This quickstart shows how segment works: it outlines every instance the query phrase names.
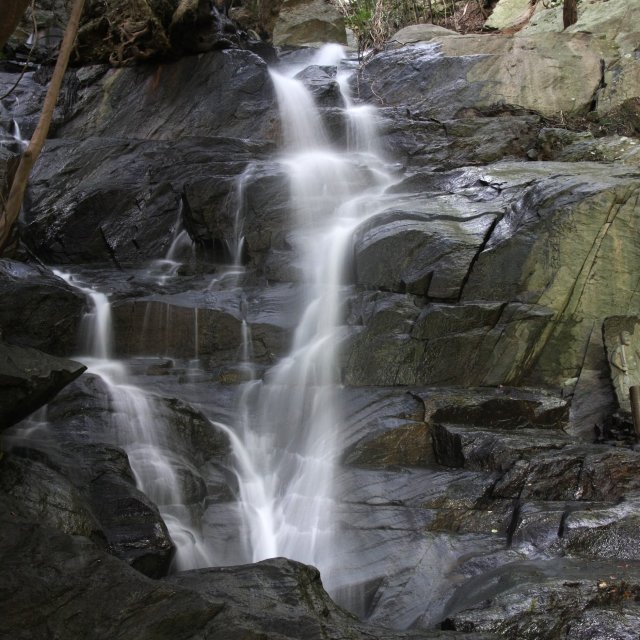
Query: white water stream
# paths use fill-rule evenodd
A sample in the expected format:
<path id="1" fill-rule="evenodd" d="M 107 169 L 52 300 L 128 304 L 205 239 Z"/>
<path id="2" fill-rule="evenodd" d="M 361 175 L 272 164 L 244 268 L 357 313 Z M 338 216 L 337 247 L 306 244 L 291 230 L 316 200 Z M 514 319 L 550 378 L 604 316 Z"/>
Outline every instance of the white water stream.
<path id="1" fill-rule="evenodd" d="M 350 148 L 333 147 L 312 97 L 300 81 L 272 71 L 280 112 L 285 146 L 280 161 L 290 178 L 293 243 L 305 284 L 304 314 L 295 332 L 290 354 L 269 370 L 261 381 L 251 381 L 241 390 L 236 425 L 215 424 L 231 437 L 239 483 L 239 502 L 247 547 L 247 561 L 256 561 L 280 555 L 318 566 L 330 590 L 335 567 L 331 566 L 340 543 L 336 523 L 335 469 L 341 448 L 341 422 L 338 354 L 340 348 L 345 271 L 352 248 L 351 239 L 354 228 L 375 210 L 376 198 L 390 182 L 372 139 L 375 126 L 369 110 L 353 106 L 346 95 Z M 334 64 L 340 50 L 334 47 L 320 53 L 318 63 L 328 54 Z M 342 77 L 341 88 L 347 87 Z"/>
<path id="2" fill-rule="evenodd" d="M 332 144 L 311 95 L 297 79 L 271 72 L 280 107 L 284 144 L 278 160 L 289 177 L 292 219 L 288 239 L 295 252 L 303 284 L 302 316 L 293 337 L 290 353 L 258 379 L 252 358 L 249 304 L 244 297 L 240 304 L 242 341 L 237 357 L 249 380 L 240 387 L 234 423 L 214 422 L 215 427 L 225 432 L 232 443 L 238 487 L 241 557 L 232 561 L 256 561 L 280 555 L 320 567 L 325 585 L 330 591 L 339 568 L 332 565 L 342 545 L 336 519 L 335 470 L 342 447 L 339 356 L 346 275 L 352 251 L 352 234 L 357 225 L 380 209 L 379 196 L 392 181 L 376 151 L 374 113 L 368 108 L 355 106 L 346 92 L 344 96 L 348 143 L 344 149 Z M 118 444 L 127 451 L 138 485 L 158 506 L 177 549 L 176 569 L 199 567 L 228 562 L 202 538 L 183 499 L 179 470 L 189 463 L 177 457 L 172 448 L 157 400 L 131 384 L 124 364 L 113 359 L 109 300 L 107 296 L 59 274 L 89 297 L 95 309 L 88 319 L 86 357 L 81 360 L 107 383 L 113 401 Z M 234 260 L 234 274 L 241 266 L 245 188 L 255 169 L 250 165 L 238 180 L 234 232 L 229 248 Z M 336 64 L 343 49 L 334 46 L 320 52 L 313 64 Z M 189 252 L 189 242 L 177 224 L 172 247 Z M 161 269 L 161 285 L 178 271 Z M 179 259 L 170 252 L 165 261 L 173 267 Z M 346 75 L 339 73 L 339 86 L 346 91 Z M 196 313 L 196 359 L 198 353 Z"/>
<path id="3" fill-rule="evenodd" d="M 174 567 L 179 570 L 212 565 L 212 558 L 195 522 L 184 495 L 181 470 L 189 471 L 190 463 L 176 453 L 174 445 L 170 438 L 162 408 L 152 395 L 131 384 L 126 366 L 113 357 L 113 332 L 111 316 L 111 306 L 107 295 L 85 286 L 71 275 L 58 271 L 53 272 L 83 293 L 91 302 L 93 309 L 85 316 L 83 330 L 85 354 L 78 357 L 87 367 L 87 372 L 99 376 L 107 386 L 112 404 L 112 427 L 116 443 L 124 449 L 127 454 L 137 485 L 157 506 L 176 548 Z"/>

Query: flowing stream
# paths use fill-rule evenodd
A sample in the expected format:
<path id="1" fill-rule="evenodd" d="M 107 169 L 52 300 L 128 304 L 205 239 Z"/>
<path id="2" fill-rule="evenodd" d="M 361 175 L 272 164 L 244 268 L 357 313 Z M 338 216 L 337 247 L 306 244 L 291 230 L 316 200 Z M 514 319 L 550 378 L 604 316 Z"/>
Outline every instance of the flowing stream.
<path id="1" fill-rule="evenodd" d="M 338 359 L 342 331 L 343 295 L 353 230 L 375 207 L 376 198 L 390 182 L 371 137 L 375 127 L 370 111 L 353 106 L 348 95 L 344 95 L 345 113 L 350 133 L 348 149 L 332 145 L 312 96 L 300 81 L 272 70 L 272 76 L 279 104 L 284 140 L 280 162 L 290 180 L 293 243 L 305 286 L 304 310 L 288 356 L 271 368 L 261 380 L 248 381 L 241 391 L 235 425 L 215 424 L 229 434 L 234 448 L 239 489 L 239 502 L 247 547 L 247 560 L 256 561 L 280 555 L 319 566 L 325 583 L 330 589 L 335 567 L 331 566 L 340 543 L 336 523 L 335 469 L 341 448 L 340 381 Z M 334 64 L 343 50 L 334 47 L 321 51 L 316 61 L 322 62 L 327 55 Z M 340 85 L 345 90 L 344 78 Z"/>

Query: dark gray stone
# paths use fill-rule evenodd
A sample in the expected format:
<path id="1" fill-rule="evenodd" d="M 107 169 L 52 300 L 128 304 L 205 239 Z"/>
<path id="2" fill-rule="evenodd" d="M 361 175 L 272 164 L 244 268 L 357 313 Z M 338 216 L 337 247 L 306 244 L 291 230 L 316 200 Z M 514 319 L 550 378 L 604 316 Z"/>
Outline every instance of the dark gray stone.
<path id="1" fill-rule="evenodd" d="M 564 638 L 596 638 L 588 630 L 593 630 L 594 620 L 608 621 L 611 625 L 605 632 L 616 638 L 627 638 L 631 623 L 637 620 L 638 612 L 635 598 L 640 589 L 638 564 L 618 564 L 614 566 L 610 562 L 582 561 L 567 559 L 556 559 L 536 562 L 512 563 L 469 581 L 449 604 L 450 612 L 442 627 L 467 632 L 494 632 L 501 636 L 522 640 L 532 640 L 543 637 L 552 640 Z"/>
<path id="2" fill-rule="evenodd" d="M 212 205 L 229 202 L 223 210 L 228 224 L 233 224 L 234 212 L 229 196 L 233 194 L 236 177 L 256 155 L 264 153 L 264 145 L 224 138 L 203 139 L 171 142 L 105 138 L 95 138 L 81 141 L 50 141 L 30 183 L 30 200 L 25 213 L 25 240 L 40 257 L 57 264 L 70 263 L 113 262 L 116 266 L 126 263 L 138 263 L 165 256 L 178 226 L 184 224 L 203 247 L 210 248 L 230 237 L 218 228 L 206 225 L 200 201 L 193 198 L 193 185 L 205 182 L 210 196 L 212 187 L 218 194 Z M 122 170 L 122 163 L 127 163 L 127 171 Z"/>
<path id="3" fill-rule="evenodd" d="M 79 363 L 49 355 L 35 349 L 10 344 L 0 340 L 0 432 L 31 414 L 49 401 L 62 389 L 83 373 L 87 367 Z"/>
<path id="4" fill-rule="evenodd" d="M 116 138 L 147 138 L 173 140 L 191 136 L 213 136 L 220 135 L 243 137 L 250 131 L 252 139 L 273 139 L 277 126 L 273 89 L 264 60 L 248 51 L 234 49 L 207 53 L 194 57 L 185 57 L 170 63 L 111 70 L 99 83 L 80 90 L 72 113 L 66 124 L 58 129 L 56 135 L 68 138 L 85 138 L 97 136 Z"/>
<path id="5" fill-rule="evenodd" d="M 310 65 L 295 76 L 296 79 L 300 80 L 313 96 L 315 103 L 321 107 L 345 107 L 339 85 L 336 79 L 337 71 L 336 67 L 314 65 Z"/>

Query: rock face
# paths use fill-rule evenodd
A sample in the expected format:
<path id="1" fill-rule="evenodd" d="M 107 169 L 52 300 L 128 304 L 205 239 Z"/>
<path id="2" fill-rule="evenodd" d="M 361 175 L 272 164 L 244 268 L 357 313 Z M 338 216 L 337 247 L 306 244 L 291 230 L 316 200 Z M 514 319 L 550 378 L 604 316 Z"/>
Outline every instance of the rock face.
<path id="1" fill-rule="evenodd" d="M 433 639 L 456 638 L 457 634 L 433 632 L 389 632 L 382 629 L 366 628 L 332 602 L 323 589 L 316 569 L 283 559 L 275 559 L 247 567 L 213 569 L 186 573 L 175 579 L 154 581 L 123 565 L 83 538 L 70 536 L 42 526 L 5 519 L 0 527 L 2 544 L 1 580 L 5 587 L 0 598 L 0 634 L 11 635 L 18 629 L 34 638 L 46 633 L 62 634 L 69 639 L 86 637 L 105 638 L 116 636 L 125 639 L 206 638 L 212 640 L 257 634 L 268 640 L 372 638 L 383 640 Z M 489 640 L 487 634 L 470 634 L 470 640 Z M 261 585 L 258 607 L 254 596 L 256 583 Z M 69 615 L 70 610 L 83 611 L 83 615 Z M 123 618 L 121 614 L 123 608 L 131 613 Z M 28 576 L 21 571 L 29 566 Z"/>
<path id="2" fill-rule="evenodd" d="M 55 355 L 69 355 L 74 352 L 82 316 L 85 310 L 85 299 L 61 279 L 45 268 L 5 259 L 0 261 L 0 295 L 7 303 L 0 306 L 0 329 L 5 340 L 19 346 L 36 348 Z"/>
<path id="3" fill-rule="evenodd" d="M 113 385 L 100 376 L 86 374 L 81 379 L 63 389 L 56 399 L 49 403 L 45 422 L 19 425 L 9 432 L 5 442 L 9 451 L 3 462 L 2 486 L 8 497 L 20 504 L 13 509 L 27 521 L 37 521 L 70 534 L 87 536 L 104 549 L 146 575 L 157 578 L 167 574 L 174 554 L 174 545 L 156 505 L 138 487 L 125 450 L 126 440 L 117 415 L 122 409 Z M 183 507 L 201 511 L 206 489 L 198 468 L 220 465 L 228 453 L 228 444 L 201 414 L 174 399 L 157 408 L 153 417 L 159 430 L 163 420 L 168 423 L 173 456 L 183 464 L 176 467 L 184 479 Z"/>
<path id="4" fill-rule="evenodd" d="M 236 465 L 243 452 L 230 433 L 254 417 L 252 399 L 301 338 L 297 329 L 312 279 L 299 257 L 317 246 L 316 233 L 301 234 L 292 220 L 297 183 L 290 179 L 272 80 L 264 60 L 244 49 L 213 50 L 205 34 L 215 15 L 201 2 L 166 5 L 164 33 L 176 50 L 205 53 L 131 68 L 80 67 L 70 71 L 51 137 L 31 180 L 20 233 L 34 258 L 67 266 L 87 299 L 43 267 L 0 261 L 0 323 L 9 351 L 36 348 L 63 357 L 99 352 L 75 343 L 82 315 L 104 320 L 108 299 L 112 331 L 99 333 L 101 351 L 121 360 L 86 358 L 91 371 L 61 389 L 43 413 L 6 430 L 0 462 L 0 635 L 126 638 L 515 638 L 594 638 L 603 624 L 612 637 L 633 637 L 639 621 L 636 605 L 640 460 L 628 414 L 616 403 L 610 369 L 623 330 L 634 334 L 640 307 L 637 291 L 640 163 L 636 138 L 571 131 L 562 123 L 634 116 L 637 39 L 624 30 L 548 32 L 531 22 L 520 33 L 462 36 L 427 26 L 408 28 L 345 83 L 341 71 L 357 68 L 353 59 L 338 68 L 304 49 L 278 53 L 320 104 L 322 122 L 340 155 L 338 169 L 327 178 L 319 199 L 341 204 L 341 176 L 375 189 L 348 242 L 341 283 L 339 381 L 342 449 L 334 484 L 339 534 L 331 550 L 336 569 L 321 576 L 334 598 L 369 623 L 362 623 L 328 599 L 316 569 L 280 558 L 248 566 Z M 31 129 L 44 86 L 37 74 L 28 73 L 15 105 L 1 104 L 4 175 L 21 144 L 16 131 Z M 309 4 L 284 6 L 278 37 L 316 42 L 334 27 L 309 23 Z M 142 468 L 170 460 L 180 498 L 144 489 Z M 161 462 L 127 436 L 143 417 L 160 441 Z M 376 104 L 380 139 L 353 137 L 353 121 Z M 185 540 L 206 556 L 199 565 L 232 565 L 175 573 Z M 16 74 L 8 68 L 0 83 L 9 86 Z M 616 17 L 622 0 L 608 0 Z M 350 82 L 351 97 L 339 91 Z"/>
<path id="5" fill-rule="evenodd" d="M 204 217 L 211 208 L 222 207 L 229 214 L 234 188 L 233 178 L 243 171 L 250 158 L 263 153 L 264 146 L 223 138 L 193 139 L 189 142 L 138 141 L 95 138 L 80 142 L 52 141 L 44 156 L 51 159 L 34 176 L 31 186 L 34 204 L 27 213 L 25 222 L 30 243 L 44 258 L 55 263 L 111 262 L 116 264 L 139 263 L 166 254 L 181 225 L 188 219 L 197 238 L 202 237 L 205 248 L 224 243 L 226 230 L 215 226 Z M 122 173 L 117 169 L 123 158 L 127 156 L 131 173 Z M 71 183 L 60 183 L 57 178 L 61 169 L 71 178 Z M 169 153 L 175 158 L 169 165 L 166 160 Z"/>
<path id="6" fill-rule="evenodd" d="M 359 87 L 361 94 L 386 106 L 402 105 L 427 117 L 441 120 L 472 113 L 522 109 L 539 112 L 547 116 L 566 114 L 582 114 L 588 111 L 601 82 L 600 55 L 595 39 L 586 34 L 545 34 L 541 36 L 514 38 L 506 36 L 451 36 L 432 38 L 428 43 L 387 52 L 373 59 L 360 74 Z M 529 53 L 533 48 L 542 59 L 554 60 L 554 65 L 529 65 Z"/>
<path id="7" fill-rule="evenodd" d="M 485 28 L 498 30 L 507 28 L 522 27 L 532 15 L 533 11 L 531 6 L 527 1 L 519 0 L 500 0 L 496 5 L 489 18 L 485 23 Z"/>
<path id="8" fill-rule="evenodd" d="M 66 123 L 58 129 L 58 135 L 74 138 L 97 136 L 115 138 L 176 139 L 186 136 L 238 136 L 250 126 L 254 138 L 268 137 L 274 128 L 273 93 L 265 63 L 249 51 L 227 50 L 194 57 L 185 57 L 175 62 L 156 66 L 109 70 L 98 83 L 86 81 L 83 72 L 78 72 L 76 104 Z"/>
<path id="9" fill-rule="evenodd" d="M 498 385 L 524 381 L 559 386 L 566 380 L 579 376 L 580 368 L 603 368 L 604 344 L 595 337 L 611 309 L 635 308 L 631 274 L 638 259 L 632 246 L 623 249 L 624 263 L 616 263 L 616 281 L 628 283 L 612 289 L 601 284 L 611 279 L 603 260 L 628 243 L 627 229 L 637 223 L 638 175 L 587 164 L 572 167 L 543 163 L 523 165 L 505 164 L 438 177 L 442 191 L 425 191 L 432 183 L 406 182 L 406 190 L 422 188 L 422 193 L 406 199 L 416 211 L 422 206 L 424 213 L 385 214 L 371 219 L 356 235 L 356 269 L 362 285 L 393 291 L 397 295 L 361 296 L 352 323 L 364 327 L 356 332 L 346 359 L 346 379 L 353 384 L 431 384 Z M 433 301 L 419 312 L 419 302 L 406 294 L 424 296 Z M 400 261 L 397 257 L 400 246 L 411 248 Z M 448 194 L 454 184 L 463 196 Z M 582 248 L 576 239 L 585 238 Z"/>
<path id="10" fill-rule="evenodd" d="M 344 19 L 335 6 L 322 0 L 286 0 L 281 4 L 278 16 L 273 29 L 273 42 L 276 46 L 293 45 L 310 45 L 329 42 L 347 43 Z"/>

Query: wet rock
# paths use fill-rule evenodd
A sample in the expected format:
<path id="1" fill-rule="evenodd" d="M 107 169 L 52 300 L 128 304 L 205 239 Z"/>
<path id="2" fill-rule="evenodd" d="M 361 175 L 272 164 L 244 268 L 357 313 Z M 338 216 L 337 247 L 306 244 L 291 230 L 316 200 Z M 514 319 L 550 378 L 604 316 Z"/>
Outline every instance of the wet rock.
<path id="1" fill-rule="evenodd" d="M 535 456 L 545 451 L 563 449 L 571 443 L 570 439 L 563 435 L 547 431 L 543 434 L 532 429 L 521 429 L 511 434 L 501 431 L 488 431 L 471 427 L 438 423 L 433 425 L 432 430 L 434 441 L 434 449 L 439 463 L 448 466 L 457 466 L 473 469 L 496 470 L 505 472 L 524 456 Z"/>
<path id="2" fill-rule="evenodd" d="M 420 335 L 430 335 L 429 324 L 456 312 L 449 307 L 428 306 L 413 329 L 384 335 L 366 327 L 355 331 L 352 344 L 347 350 L 346 380 L 353 384 L 438 384 L 491 385 L 532 383 L 556 386 L 575 376 L 581 367 L 599 371 L 603 364 L 603 346 L 594 329 L 615 309 L 627 309 L 627 299 L 620 295 L 625 289 L 633 290 L 633 283 L 614 288 L 599 285 L 605 281 L 625 282 L 636 250 L 630 246 L 624 265 L 612 260 L 614 242 L 626 243 L 623 229 L 634 217 L 637 182 L 634 169 L 625 167 L 606 168 L 602 165 L 538 163 L 525 166 L 507 163 L 483 169 L 469 169 L 426 181 L 448 188 L 457 186 L 459 196 L 487 198 L 493 207 L 504 206 L 505 212 L 469 265 L 466 278 L 458 281 L 462 287 L 461 302 L 469 307 L 459 310 L 460 317 L 470 320 L 462 332 L 451 331 L 425 341 Z M 496 322 L 497 308 L 485 303 L 508 301 Z M 563 220 L 580 233 L 563 233 Z M 567 289 L 566 282 L 574 280 L 581 285 Z M 406 188 L 415 188 L 422 182 L 418 179 Z M 578 238 L 589 238 L 584 244 L 576 243 Z M 362 321 L 355 317 L 351 323 L 357 326 Z M 384 286 L 397 286 L 385 280 Z"/>
<path id="3" fill-rule="evenodd" d="M 423 421 L 424 409 L 420 400 L 409 392 L 397 391 L 389 389 L 351 389 L 346 392 L 346 423 L 344 431 L 345 444 L 343 458 L 344 464 L 374 468 L 425 466 L 433 458 L 427 424 Z"/>
<path id="4" fill-rule="evenodd" d="M 529 149 L 536 146 L 541 120 L 537 115 L 504 114 L 499 117 L 466 117 L 455 120 L 424 117 L 418 112 L 399 107 L 384 107 L 378 111 L 381 131 L 381 145 L 388 157 L 393 158 L 409 168 L 427 168 L 439 171 L 464 166 L 483 164 L 511 158 L 525 160 Z"/>
<path id="5" fill-rule="evenodd" d="M 0 464 L 0 493 L 11 498 L 14 517 L 27 521 L 33 521 L 71 535 L 79 535 L 91 538 L 100 543 L 104 541 L 100 525 L 88 505 L 82 492 L 60 473 L 43 462 L 34 458 L 25 458 L 17 455 L 5 454 Z"/>
<path id="6" fill-rule="evenodd" d="M 412 384 L 404 380 L 405 371 L 415 368 L 415 363 L 420 361 L 423 345 L 418 341 L 412 340 L 410 334 L 411 328 L 419 313 L 418 301 L 413 296 L 380 292 L 361 295 L 354 301 L 350 316 L 350 323 L 360 325 L 347 339 L 342 357 L 343 361 L 344 380 L 348 385 L 361 386 L 373 385 L 390 386 L 397 384 Z"/>
<path id="7" fill-rule="evenodd" d="M 21 521 L 7 511 L 0 530 L 0 578 L 4 587 L 0 596 L 0 634 L 16 637 L 23 633 L 35 638 L 45 633 L 58 633 L 71 640 L 88 637 L 107 638 L 116 634 L 124 640 L 162 640 L 176 637 L 218 639 L 256 634 L 268 640 L 375 638 L 382 640 L 408 640 L 412 638 L 430 640 L 454 639 L 459 635 L 435 631 L 390 631 L 379 626 L 369 627 L 335 605 L 323 589 L 316 569 L 284 559 L 273 559 L 254 565 L 185 572 L 164 580 L 150 580 L 101 550 L 82 536 L 69 536 L 53 529 Z M 468 640 L 490 640 L 486 634 L 471 634 Z"/>
<path id="8" fill-rule="evenodd" d="M 83 373 L 86 367 L 80 363 L 52 356 L 35 349 L 10 344 L 0 340 L 0 431 L 4 430 L 31 414 L 49 401 L 62 389 Z"/>
<path id="9" fill-rule="evenodd" d="M 182 446 L 180 453 L 200 467 L 214 459 L 224 458 L 230 454 L 230 445 L 227 437 L 218 430 L 212 426 L 211 422 L 202 413 L 187 403 L 176 398 L 169 398 L 164 401 L 171 413 L 171 428 L 179 435 Z"/>
<path id="10" fill-rule="evenodd" d="M 103 79 L 80 90 L 73 111 L 65 125 L 58 128 L 57 135 L 68 138 L 109 137 L 113 138 L 174 140 L 188 136 L 214 136 L 218 135 L 244 137 L 249 130 L 253 139 L 273 139 L 276 115 L 273 90 L 265 63 L 257 56 L 248 51 L 236 50 L 225 50 L 182 59 L 168 64 L 136 67 L 109 71 Z"/>
<path id="11" fill-rule="evenodd" d="M 638 590 L 638 565 L 631 563 L 613 565 L 609 562 L 588 562 L 564 559 L 557 560 L 510 564 L 468 582 L 448 605 L 451 611 L 443 624 L 443 628 L 469 632 L 485 631 L 516 639 L 531 639 L 543 637 L 552 639 L 568 637 L 589 638 L 587 631 L 597 619 L 611 622 L 608 633 L 624 638 L 631 622 L 637 619 L 635 595 Z"/>
<path id="12" fill-rule="evenodd" d="M 337 72 L 337 68 L 330 66 L 310 65 L 296 75 L 295 78 L 301 81 L 314 97 L 314 101 L 321 107 L 344 107 L 344 101 L 341 94 L 339 85 L 336 79 Z"/>
<path id="13" fill-rule="evenodd" d="M 176 142 L 134 141 L 123 139 L 97 138 L 77 142 L 57 140 L 49 143 L 30 183 L 30 205 L 26 206 L 24 239 L 42 259 L 58 264 L 109 262 L 117 264 L 144 262 L 152 258 L 164 258 L 179 225 L 186 225 L 202 246 L 210 247 L 226 238 L 203 225 L 203 213 L 193 193 L 198 184 L 214 185 L 217 195 L 210 204 L 221 206 L 235 190 L 234 181 L 250 161 L 266 150 L 259 144 L 226 138 L 202 139 Z M 233 220 L 233 211 L 227 206 L 222 210 Z M 127 163 L 127 172 L 120 170 L 123 162 Z"/>
<path id="14" fill-rule="evenodd" d="M 618 298 L 619 288 L 602 287 L 597 284 L 610 279 L 604 257 L 613 255 L 612 243 L 620 232 L 620 241 L 624 242 L 626 221 L 635 209 L 635 187 L 624 176 L 629 170 L 606 169 L 598 165 L 572 165 L 575 170 L 566 180 L 549 176 L 548 180 L 539 180 L 509 207 L 474 264 L 462 296 L 464 301 L 516 299 L 539 305 L 554 313 L 552 322 L 537 334 L 524 330 L 532 339 L 522 366 L 510 372 L 507 377 L 557 384 L 575 376 L 579 367 L 599 363 L 603 356 L 594 348 L 589 348 L 587 362 L 584 354 L 595 326 L 612 313 L 604 310 L 617 309 L 628 304 Z M 618 282 L 624 282 L 628 265 L 634 261 L 632 249 L 628 259 L 619 267 L 621 272 L 612 277 Z M 562 219 L 581 230 L 568 236 L 559 231 Z M 575 293 L 568 295 L 565 283 L 573 278 L 582 284 L 570 290 Z M 551 169 L 554 164 L 537 163 L 535 170 Z M 521 241 L 529 247 L 521 255 L 516 246 Z M 600 220 L 589 212 L 594 208 L 604 213 Z M 593 266 L 598 255 L 604 258 L 597 269 Z M 578 238 L 590 238 L 585 245 L 574 242 Z M 487 259 L 492 262 L 490 278 L 486 270 Z M 545 335 L 544 347 L 538 340 Z"/>
<path id="15" fill-rule="evenodd" d="M 83 447 L 83 453 L 91 460 L 93 468 L 92 472 L 97 478 L 92 482 L 89 497 L 91 507 L 105 537 L 108 551 L 145 575 L 155 578 L 162 577 L 168 573 L 175 549 L 166 527 L 155 504 L 141 491 L 135 489 L 135 481 L 129 467 L 128 458 L 123 451 L 98 445 L 93 447 Z M 85 472 L 87 481 L 90 475 Z"/>
<path id="16" fill-rule="evenodd" d="M 345 463 L 364 466 L 385 467 L 396 465 L 407 466 L 424 466 L 429 460 L 430 444 L 428 427 L 425 423 L 407 422 L 393 425 L 390 430 L 377 437 L 372 437 L 360 443 L 351 451 L 346 454 Z"/>
<path id="17" fill-rule="evenodd" d="M 552 315 L 550 310 L 532 305 L 512 304 L 504 306 L 481 303 L 469 303 L 462 305 L 427 305 L 417 318 L 411 315 L 412 325 L 405 322 L 387 328 L 376 319 L 380 310 L 355 322 L 365 325 L 352 335 L 345 349 L 345 380 L 356 385 L 378 384 L 437 385 L 498 385 L 518 379 L 531 354 L 531 346 L 521 340 L 523 335 L 535 342 L 545 329 Z M 461 318 L 463 322 L 448 324 L 444 335 L 437 336 L 437 326 L 456 317 Z M 466 325 L 466 330 L 454 331 L 456 324 Z M 461 361 L 465 361 L 465 367 L 459 367 Z"/>
<path id="18" fill-rule="evenodd" d="M 567 421 L 570 404 L 555 394 L 536 390 L 510 388 L 492 389 L 467 389 L 463 391 L 438 392 L 434 390 L 427 391 L 419 390 L 415 392 L 431 410 L 427 418 L 433 422 L 444 421 L 499 429 L 518 430 L 522 428 L 533 428 L 562 430 Z"/>
<path id="19" fill-rule="evenodd" d="M 81 536 L 73 536 L 33 523 L 17 522 L 6 514 L 0 527 L 2 554 L 1 570 L 4 588 L 0 597 L 0 634 L 17 637 L 21 634 L 36 637 L 49 633 L 55 633 L 70 639 L 92 636 L 105 638 L 116 634 L 130 639 L 175 638 L 178 632 L 186 638 L 202 630 L 222 608 L 222 603 L 215 604 L 195 593 L 149 579 L 99 548 Z M 134 615 L 121 615 L 127 610 Z"/>
<path id="20" fill-rule="evenodd" d="M 8 303 L 0 305 L 0 329 L 5 340 L 19 346 L 36 348 L 58 356 L 70 356 L 75 350 L 77 337 L 81 319 L 85 310 L 85 299 L 49 270 L 44 267 L 3 259 L 0 263 L 0 297 Z"/>
<path id="21" fill-rule="evenodd" d="M 34 130 L 38 120 L 41 106 L 46 92 L 46 83 L 42 82 L 36 73 L 30 69 L 22 78 L 9 97 L 0 102 L 0 125 L 2 126 L 5 139 L 5 149 L 15 154 L 21 151 L 21 141 L 30 137 Z M 22 69 L 12 68 L 7 65 L 0 69 L 0 90 L 3 96 L 15 85 Z M 56 110 L 54 117 L 55 121 L 59 121 L 60 111 Z"/>
<path id="22" fill-rule="evenodd" d="M 581 497 L 580 484 L 580 477 L 582 462 L 578 451 L 570 449 L 563 451 L 555 451 L 548 453 L 539 453 L 533 460 L 517 459 L 513 464 L 497 482 L 493 490 L 493 495 L 497 497 L 510 498 L 552 500 L 571 500 Z M 524 452 L 525 456 L 530 454 Z"/>
<path id="23" fill-rule="evenodd" d="M 570 556 L 597 559 L 610 559 L 614 561 L 640 560 L 636 542 L 638 519 L 636 511 L 637 497 L 629 494 L 628 498 L 615 505 L 597 504 L 581 509 L 572 510 L 563 522 L 562 537 L 562 549 Z"/>
<path id="24" fill-rule="evenodd" d="M 444 299 L 455 298 L 459 295 L 471 263 L 495 220 L 495 214 L 487 207 L 450 196 L 430 197 L 422 199 L 415 197 L 396 203 L 400 210 L 384 212 L 368 220 L 357 229 L 354 239 L 356 278 L 357 283 L 367 287 Z"/>
<path id="25" fill-rule="evenodd" d="M 272 362 L 275 356 L 284 354 L 299 313 L 296 304 L 297 288 L 289 285 L 277 285 L 264 290 L 234 288 L 230 290 L 197 292 L 124 300 L 114 305 L 113 313 L 116 353 L 120 355 L 155 355 L 159 346 L 164 354 L 172 357 L 209 359 L 214 366 L 237 362 L 244 347 L 250 352 L 253 364 Z M 247 334 L 243 337 L 243 319 L 247 323 L 244 330 Z"/>
<path id="26" fill-rule="evenodd" d="M 504 163 L 436 176 L 428 174 L 412 176 L 392 190 L 430 190 L 433 202 L 447 202 L 447 198 L 436 193 L 456 189 L 456 196 L 498 212 L 499 221 L 487 233 L 488 239 L 471 247 L 466 260 L 457 257 L 443 273 L 442 287 L 438 287 L 437 270 L 434 274 L 434 285 L 416 279 L 425 295 L 456 295 L 460 290 L 462 307 L 428 306 L 414 329 L 381 333 L 355 317 L 351 323 L 357 327 L 347 352 L 346 380 L 353 384 L 462 384 L 466 385 L 539 384 L 559 386 L 576 377 L 581 367 L 600 372 L 604 363 L 599 328 L 612 309 L 628 309 L 622 291 L 633 290 L 633 283 L 614 288 L 599 285 L 606 280 L 626 281 L 636 250 L 630 246 L 624 263 L 614 262 L 604 257 L 614 255 L 613 242 L 626 243 L 628 236 L 623 230 L 634 218 L 637 179 L 633 168 L 591 164 L 537 163 L 527 164 Z M 389 225 L 389 237 L 381 237 L 375 260 L 364 261 L 368 245 L 362 247 L 360 263 L 371 266 L 373 286 L 398 289 L 402 287 L 402 270 L 414 257 L 398 249 L 382 251 L 393 239 L 393 226 Z M 431 323 L 439 324 L 458 313 L 468 324 L 429 339 Z M 581 230 L 579 234 L 561 232 L 569 222 Z M 390 265 L 377 278 L 375 270 L 379 264 Z M 371 230 L 372 251 L 377 247 L 375 229 Z M 435 239 L 435 246 L 442 242 L 442 231 Z M 590 239 L 583 244 L 575 242 L 581 237 Z M 456 366 L 464 358 L 465 367 Z M 612 269 L 617 275 L 605 276 Z M 383 361 L 393 364 L 384 368 Z"/>
<path id="27" fill-rule="evenodd" d="M 47 405 L 47 420 L 43 423 L 21 423 L 9 432 L 5 444 L 12 455 L 47 466 L 52 479 L 61 478 L 60 482 L 50 488 L 52 495 L 69 493 L 69 485 L 75 488 L 71 495 L 77 501 L 81 497 L 80 512 L 89 514 L 96 524 L 90 535 L 105 548 L 145 574 L 156 577 L 166 574 L 173 556 L 173 544 L 156 506 L 138 489 L 126 453 L 113 442 L 116 438 L 111 428 L 113 408 L 110 393 L 101 379 L 88 374 L 63 390 L 63 395 Z M 22 485 L 38 487 L 42 472 L 38 464 L 32 470 L 29 462 L 23 462 Z M 36 521 L 38 514 L 36 502 L 28 520 Z M 53 516 L 49 513 L 49 524 L 55 523 Z M 72 533 L 87 534 L 81 530 Z"/>
<path id="28" fill-rule="evenodd" d="M 583 499 L 592 500 L 606 500 L 617 501 L 627 494 L 636 492 L 640 486 L 640 452 L 627 449 L 618 449 L 610 447 L 594 447 L 592 451 L 585 457 L 580 482 L 579 493 Z"/>
<path id="29" fill-rule="evenodd" d="M 243 254 L 234 258 L 261 264 L 268 249 L 282 249 L 287 247 L 286 234 L 290 227 L 289 182 L 283 167 L 278 162 L 258 162 L 254 155 L 251 163 L 235 174 L 217 177 L 206 174 L 198 179 L 189 180 L 185 188 L 185 199 L 188 205 L 190 226 L 197 225 L 199 232 L 196 237 L 226 247 L 227 255 L 236 250 L 240 237 L 244 238 Z"/>

